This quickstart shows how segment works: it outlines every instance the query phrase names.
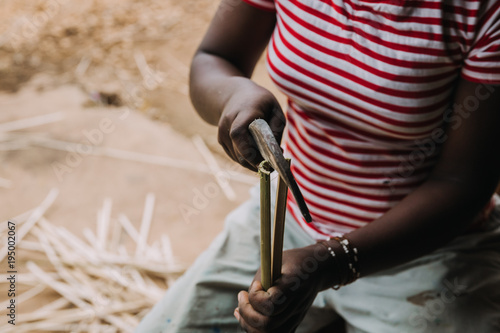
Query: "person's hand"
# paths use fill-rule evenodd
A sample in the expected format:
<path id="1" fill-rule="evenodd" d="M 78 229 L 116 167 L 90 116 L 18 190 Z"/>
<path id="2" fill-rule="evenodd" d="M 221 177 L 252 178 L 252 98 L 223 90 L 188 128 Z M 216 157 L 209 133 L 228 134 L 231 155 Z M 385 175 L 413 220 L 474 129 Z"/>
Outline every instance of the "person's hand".
<path id="1" fill-rule="evenodd" d="M 280 143 L 282 135 L 286 122 L 283 112 L 278 102 L 272 93 L 247 79 L 240 79 L 236 78 L 231 81 L 235 84 L 240 85 L 226 102 L 221 114 L 218 126 L 218 141 L 224 149 L 228 156 L 238 163 L 247 168 L 255 171 L 262 158 L 248 128 L 251 122 L 256 119 L 263 119 L 267 121 L 276 138 L 277 142 Z"/>
<path id="2" fill-rule="evenodd" d="M 260 269 L 256 275 L 248 292 L 242 290 L 238 295 L 238 306 L 234 314 L 245 331 L 251 333 L 277 332 L 284 333 L 294 332 L 313 302 L 318 292 L 333 286 L 336 282 L 338 273 L 333 268 L 330 255 L 323 246 L 316 244 L 308 247 L 284 251 L 283 256 L 282 277 L 277 280 L 273 286 L 266 291 L 263 290 L 260 280 Z"/>

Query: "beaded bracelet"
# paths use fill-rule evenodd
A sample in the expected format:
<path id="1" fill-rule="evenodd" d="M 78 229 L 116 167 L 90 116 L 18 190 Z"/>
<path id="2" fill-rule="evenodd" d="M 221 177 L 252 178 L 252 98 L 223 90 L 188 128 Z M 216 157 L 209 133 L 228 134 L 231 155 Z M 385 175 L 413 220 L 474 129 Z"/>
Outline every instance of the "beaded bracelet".
<path id="1" fill-rule="evenodd" d="M 360 276 L 358 261 L 358 250 L 349 240 L 342 236 L 338 237 L 332 237 L 325 241 L 320 241 L 319 243 L 326 247 L 328 251 L 333 258 L 336 266 L 340 269 L 338 260 L 336 255 L 331 245 L 327 243 L 327 241 L 334 240 L 338 242 L 344 251 L 348 260 L 347 264 L 349 269 L 349 274 L 336 285 L 331 288 L 338 290 L 342 286 L 350 284 L 357 280 Z"/>
<path id="2" fill-rule="evenodd" d="M 358 251 L 356 247 L 352 245 L 352 244 L 349 240 L 342 236 L 338 237 L 329 238 L 339 242 L 347 256 L 349 260 L 348 266 L 351 274 L 346 283 L 344 284 L 349 284 L 353 282 L 360 277 L 359 267 L 358 262 Z"/>
<path id="3" fill-rule="evenodd" d="M 326 248 L 330 254 L 333 258 L 336 266 L 339 267 L 339 264 L 337 260 L 337 257 L 332 247 L 325 241 L 321 241 L 320 244 L 321 244 L 326 247 Z M 338 290 L 342 285 L 342 281 L 340 281 L 339 284 L 335 285 L 332 287 L 334 290 Z"/>

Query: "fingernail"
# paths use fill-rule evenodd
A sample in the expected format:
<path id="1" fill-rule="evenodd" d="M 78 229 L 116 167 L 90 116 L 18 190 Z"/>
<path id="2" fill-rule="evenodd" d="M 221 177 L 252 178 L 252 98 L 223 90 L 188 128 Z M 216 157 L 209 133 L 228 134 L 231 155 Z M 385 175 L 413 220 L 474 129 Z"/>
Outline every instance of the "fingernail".
<path id="1" fill-rule="evenodd" d="M 242 293 L 240 293 L 242 292 L 238 293 L 238 297 L 236 298 L 238 298 L 238 302 L 241 302 L 242 300 Z"/>
<path id="2" fill-rule="evenodd" d="M 236 318 L 239 322 L 240 318 L 240 315 L 237 307 L 234 312 L 235 319 Z"/>

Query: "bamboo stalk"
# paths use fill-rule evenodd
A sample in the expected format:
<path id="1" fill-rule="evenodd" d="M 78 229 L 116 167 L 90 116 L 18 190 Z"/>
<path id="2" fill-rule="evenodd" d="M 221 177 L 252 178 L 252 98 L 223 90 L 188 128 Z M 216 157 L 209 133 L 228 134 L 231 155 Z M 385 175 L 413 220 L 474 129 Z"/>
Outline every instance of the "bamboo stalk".
<path id="1" fill-rule="evenodd" d="M 278 178 L 278 184 L 275 207 L 274 224 L 273 238 L 272 255 L 272 282 L 274 282 L 281 277 L 282 258 L 283 248 L 283 243 L 285 222 L 288 188 L 286 184 L 281 177 Z M 289 158 L 288 160 L 289 164 L 290 162 Z"/>
<path id="2" fill-rule="evenodd" d="M 261 236 L 261 282 L 264 289 L 266 290 L 270 288 L 272 283 L 271 260 L 271 212 L 270 173 L 268 170 L 270 169 L 268 162 L 264 161 L 259 165 L 260 185 L 260 192 Z"/>

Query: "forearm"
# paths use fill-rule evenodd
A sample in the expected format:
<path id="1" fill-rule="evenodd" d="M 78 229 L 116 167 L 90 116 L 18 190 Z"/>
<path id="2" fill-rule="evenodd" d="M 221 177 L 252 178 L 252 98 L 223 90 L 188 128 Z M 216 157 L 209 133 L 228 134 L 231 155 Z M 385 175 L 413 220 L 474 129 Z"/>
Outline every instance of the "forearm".
<path id="1" fill-rule="evenodd" d="M 243 88 L 245 84 L 253 84 L 240 69 L 228 61 L 218 56 L 203 52 L 198 52 L 195 56 L 191 65 L 190 80 L 190 95 L 193 105 L 198 113 L 204 120 L 213 125 L 217 125 L 223 108 L 230 96 L 238 90 Z"/>
<path id="2" fill-rule="evenodd" d="M 241 1 L 227 0 L 222 0 L 218 10 L 192 61 L 190 76 L 190 94 L 192 102 L 200 116 L 210 124 L 217 125 L 223 108 L 230 97 L 237 91 L 251 87 L 256 85 L 248 78 L 250 78 L 257 62 L 265 48 L 274 29 L 276 18 L 276 14 L 261 11 Z M 227 8 L 232 8 L 229 15 Z"/>
<path id="3" fill-rule="evenodd" d="M 432 251 L 442 246 L 464 232 L 473 222 L 480 211 L 484 208 L 494 191 L 495 186 L 479 188 L 473 184 L 466 184 L 436 177 L 432 177 L 379 219 L 345 236 L 359 249 L 359 264 L 362 275 L 367 275 L 408 262 Z"/>
<path id="4" fill-rule="evenodd" d="M 488 202 L 495 189 L 494 183 L 490 186 L 479 186 L 472 182 L 468 184 L 437 176 L 433 176 L 380 218 L 346 235 L 351 245 L 356 247 L 358 251 L 358 260 L 357 265 L 362 277 L 403 264 L 433 251 L 449 242 L 464 232 L 473 223 L 475 219 Z M 337 285 L 341 285 L 351 275 L 348 265 L 351 260 L 338 241 L 332 239 L 325 243 L 317 243 L 315 247 L 331 246 L 335 254 L 335 258 L 330 258 L 319 266 L 323 276 L 322 290 Z"/>

